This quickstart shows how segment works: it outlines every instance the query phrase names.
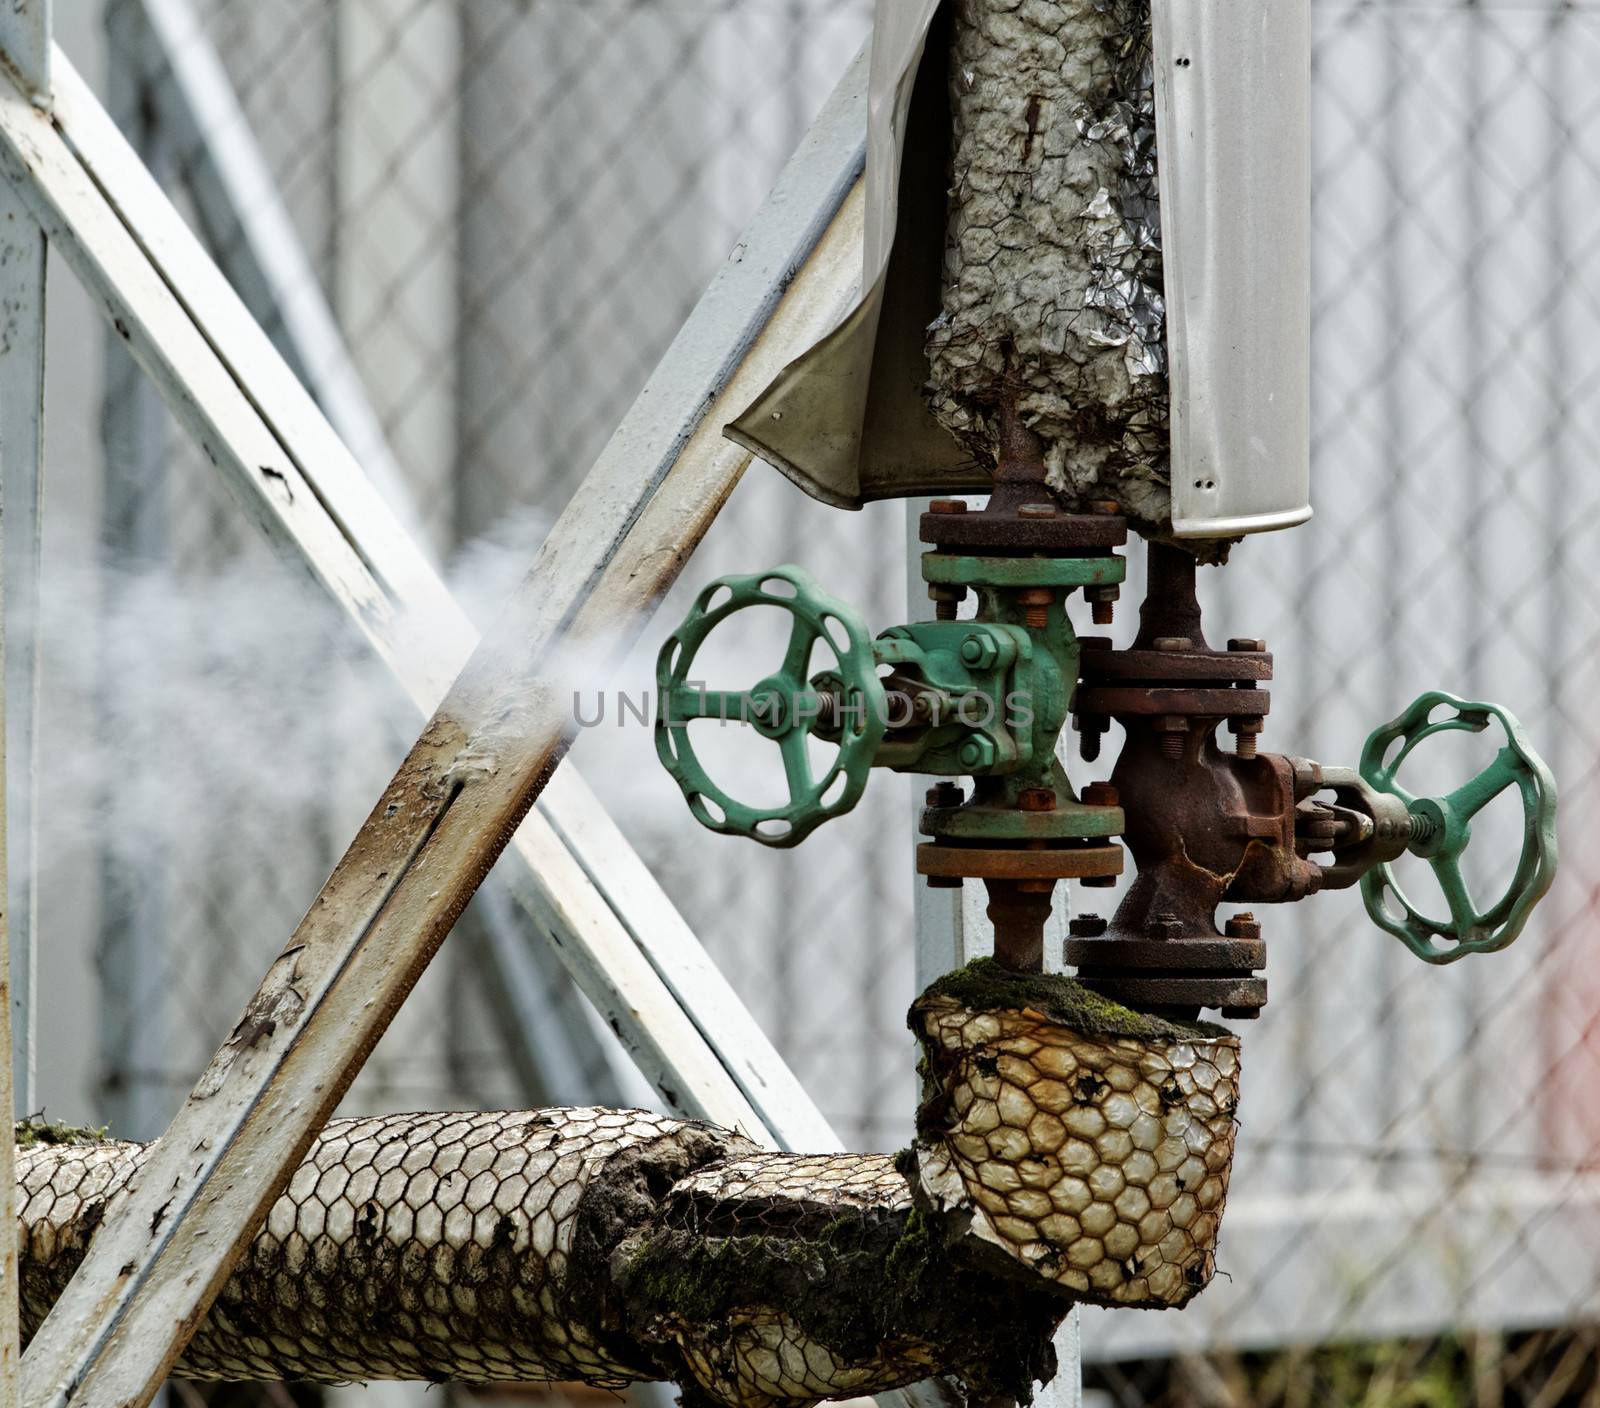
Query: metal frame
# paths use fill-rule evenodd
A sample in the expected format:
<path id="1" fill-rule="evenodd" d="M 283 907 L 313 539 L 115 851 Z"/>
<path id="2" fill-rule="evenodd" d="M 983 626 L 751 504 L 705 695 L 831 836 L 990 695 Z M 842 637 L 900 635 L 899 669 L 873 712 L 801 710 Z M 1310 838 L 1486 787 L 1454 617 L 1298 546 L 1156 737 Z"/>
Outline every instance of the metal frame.
<path id="1" fill-rule="evenodd" d="M 181 419 L 197 434 L 265 534 L 342 604 L 422 709 L 436 703 L 476 636 L 425 559 L 397 526 L 325 421 L 69 68 L 57 80 L 56 123 L 26 138 L 50 179 L 50 196 L 33 184 L 35 209 L 60 230 L 62 251 L 76 266 L 107 314 L 126 328 L 131 349 L 158 377 Z M 651 1079 L 678 1092 L 725 1080 L 707 1042 L 726 1055 L 734 1082 L 761 1105 L 782 1140 L 817 1148 L 828 1137 L 800 1092 L 664 899 L 647 910 L 614 902 L 612 893 L 660 893 L 631 851 L 607 849 L 600 857 L 551 857 L 538 878 L 516 883 L 541 920 L 566 937 L 596 933 L 632 995 L 618 999 L 603 971 L 591 971 L 585 985 L 636 1052 L 650 1052 Z M 767 299 L 789 273 L 796 243 L 811 236 L 799 214 L 819 206 L 812 185 L 836 194 L 854 168 L 854 157 L 815 139 L 763 227 L 759 216 L 746 241 L 746 255 L 713 287 L 684 336 L 702 358 L 716 346 L 706 327 L 735 313 L 747 321 L 751 296 Z M 623 461 L 638 447 L 669 450 L 682 433 L 673 411 L 699 413 L 722 366 L 704 363 L 680 379 L 676 352 L 667 358 L 669 388 L 654 381 L 601 463 Z M 581 785 L 564 773 L 545 799 L 564 836 L 618 837 Z M 640 1012 L 675 1003 L 672 992 L 694 1000 L 695 1026 L 671 1035 L 645 1030 Z M 530 862 L 557 848 L 553 826 L 533 822 L 517 840 L 517 850 Z M 831 141 L 852 127 L 837 102 L 826 116 Z M 603 495 L 607 513 L 626 512 L 630 496 L 614 489 Z M 602 895 L 581 877 L 603 869 L 608 890 Z M 601 968 L 595 958 L 567 953 L 570 963 Z M 671 1060 L 662 1056 L 660 1043 L 676 1044 Z M 15 144 L 6 165 L 17 171 Z M 730 335 L 747 338 L 744 321 Z"/>
<path id="2" fill-rule="evenodd" d="M 27 1404 L 141 1405 L 151 1398 L 271 1201 L 506 842 L 524 862 L 511 891 L 548 929 L 573 973 L 670 1104 L 787 1147 L 837 1148 L 836 1138 L 603 810 L 569 769 L 552 779 L 572 726 L 559 694 L 541 684 L 566 640 L 615 653 L 642 627 L 751 458 L 721 438 L 720 426 L 846 306 L 858 283 L 866 64 L 859 58 L 548 540 L 502 623 L 481 643 L 427 561 L 68 64 L 56 53 L 53 73 L 0 91 L 0 165 L 15 218 L 32 215 L 40 263 L 21 296 L 42 330 L 43 239 L 53 240 L 120 337 L 267 537 L 342 606 L 423 712 L 438 707 L 421 738 L 124 1200 L 114 1209 L 20 1367 Z M 14 62 L 30 38 L 48 63 L 49 10 L 21 0 L 0 40 Z M 238 148 L 203 167 L 202 179 L 238 207 L 229 179 L 260 177 Z M 43 346 L 32 384 L 9 356 L 0 410 L 32 386 L 35 470 Z M 299 304 L 299 336 L 324 338 L 332 323 Z M 216 101 L 218 72 L 185 68 L 192 89 Z M 336 395 L 353 438 L 362 439 L 361 399 Z M 145 11 L 155 24 L 182 20 L 177 5 L 154 0 Z M 264 282 L 298 277 L 253 249 Z M 24 458 L 5 444 L 7 482 Z"/>
<path id="3" fill-rule="evenodd" d="M 535 565 L 541 590 L 524 592 L 515 641 L 525 667 L 501 681 L 509 642 L 488 644 L 389 791 L 400 819 L 381 805 L 166 1139 L 142 1182 L 97 1236 L 93 1253 L 30 1350 L 23 1374 L 29 1401 L 108 1401 L 144 1402 L 181 1346 L 181 1326 L 192 1324 L 299 1152 L 414 979 L 563 746 L 560 701 L 537 694 L 526 644 L 643 620 L 749 460 L 719 438 L 720 421 L 835 315 L 855 285 L 862 92 L 858 65 L 595 470 L 591 486 Z M 0 169 L 265 532 L 344 605 L 423 708 L 437 701 L 474 636 L 426 564 L 383 509 L 341 445 L 64 60 L 57 59 L 53 115 L 45 117 L 18 91 L 0 95 Z M 775 1142 L 833 1145 L 822 1120 L 764 1041 L 680 920 L 637 932 L 594 887 L 575 848 L 594 843 L 625 895 L 654 887 L 597 805 L 567 778 L 560 840 L 547 821 L 524 827 L 518 846 L 539 868 L 534 904 L 583 950 L 570 961 L 617 1017 L 673 1102 Z M 507 732 L 503 708 L 514 699 L 538 716 Z"/>
<path id="4" fill-rule="evenodd" d="M 36 895 L 33 881 L 37 659 L 32 629 L 17 630 L 18 623 L 31 623 L 38 582 L 43 409 L 46 243 L 16 191 L 0 189 L 0 408 L 0 1044 L 0 1053 L 11 1050 L 11 1060 L 0 1059 L 0 1264 L 0 1408 L 16 1408 L 19 1386 L 19 1305 L 14 1126 L 11 1113 L 30 1108 L 33 1098 Z M 51 87 L 50 0 L 0 9 L 0 46 L 12 83 L 28 102 L 46 103 Z"/>
<path id="5" fill-rule="evenodd" d="M 425 553 L 421 522 L 406 481 L 222 64 L 188 0 L 139 0 L 115 7 L 121 29 L 113 38 L 109 91 L 138 86 L 126 115 L 112 107 L 122 131 L 141 133 L 140 155 L 152 171 L 155 145 L 179 158 L 167 172 L 183 181 L 216 264 L 310 393 L 402 525 Z M 588 1003 L 543 1000 L 548 991 L 563 992 L 571 982 L 526 910 L 509 901 L 493 875 L 473 911 L 484 932 L 465 976 L 477 986 L 495 1018 L 527 1098 L 560 1103 L 556 1096 L 635 1106 L 658 1099 Z M 134 370 L 145 396 L 123 395 L 116 404 L 140 420 L 139 400 L 155 400 L 154 389 Z M 120 953 L 134 935 L 103 933 L 102 951 Z M 582 1070 L 605 1072 L 597 1087 L 580 1090 Z M 135 990 L 127 981 L 104 985 L 109 996 Z M 124 439 L 138 441 L 143 427 L 128 423 Z M 132 366 L 119 346 L 111 359 L 119 367 Z M 159 473 L 159 461 L 149 456 L 149 471 Z"/>

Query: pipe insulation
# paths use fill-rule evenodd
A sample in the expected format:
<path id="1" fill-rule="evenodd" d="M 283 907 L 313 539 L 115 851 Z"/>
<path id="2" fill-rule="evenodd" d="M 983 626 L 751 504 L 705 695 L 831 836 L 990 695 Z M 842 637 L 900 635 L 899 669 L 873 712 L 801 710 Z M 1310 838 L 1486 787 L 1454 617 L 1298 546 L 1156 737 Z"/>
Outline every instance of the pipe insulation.
<path id="1" fill-rule="evenodd" d="M 580 1380 L 611 1388 L 639 1379 L 672 1379 L 691 1401 L 750 1408 L 880 1392 L 940 1374 L 955 1375 L 973 1395 L 1023 1400 L 1055 1371 L 1051 1335 L 1074 1300 L 1113 1305 L 1181 1306 L 1209 1281 L 1232 1153 L 1238 1040 L 1218 1028 L 1165 1022 L 1116 1007 L 1063 978 L 1013 975 L 985 960 L 932 986 L 909 1019 L 924 1049 L 917 1145 L 899 1155 L 770 1153 L 734 1132 L 636 1111 L 564 1108 L 527 1112 L 410 1114 L 329 1122 L 277 1201 L 179 1360 L 179 1374 L 209 1380 Z M 117 1199 L 136 1183 L 151 1146 L 23 1126 L 19 1130 L 20 1282 L 24 1339 L 37 1331 Z"/>
<path id="2" fill-rule="evenodd" d="M 952 150 L 941 311 L 927 332 L 928 402 L 935 416 L 982 465 L 994 466 L 999 452 L 999 407 L 1010 399 L 1043 445 L 1051 482 L 1072 509 L 1096 500 L 1114 500 L 1142 529 L 1170 532 L 1166 334 L 1157 183 L 1149 0 L 954 0 L 949 74 Z"/>

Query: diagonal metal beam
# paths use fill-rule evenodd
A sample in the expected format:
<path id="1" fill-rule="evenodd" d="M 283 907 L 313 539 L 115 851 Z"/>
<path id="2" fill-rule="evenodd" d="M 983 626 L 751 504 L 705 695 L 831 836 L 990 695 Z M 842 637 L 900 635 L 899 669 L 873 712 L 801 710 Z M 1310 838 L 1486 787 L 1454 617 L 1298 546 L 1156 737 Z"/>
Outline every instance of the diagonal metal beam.
<path id="1" fill-rule="evenodd" d="M 325 415 L 406 531 L 417 538 L 421 525 L 404 477 L 268 166 L 218 55 L 189 0 L 125 0 L 138 14 L 146 32 L 149 88 L 154 120 L 173 149 L 182 154 L 181 173 L 203 231 L 222 270 L 303 383 L 312 390 Z"/>
<path id="2" fill-rule="evenodd" d="M 720 425 L 841 311 L 858 280 L 861 201 L 854 191 L 862 128 L 858 80 L 804 147 L 726 271 L 717 279 L 541 554 L 506 618 L 480 647 L 169 1131 L 137 1187 L 112 1212 L 68 1291 L 31 1346 L 23 1367 L 26 1403 L 132 1405 L 146 1402 L 256 1222 L 560 759 L 572 721 L 562 699 L 540 689 L 539 676 L 564 635 L 610 657 L 636 635 L 748 463 L 748 454 L 720 439 Z M 274 352 L 245 379 L 218 356 L 216 311 L 208 301 L 204 328 L 167 280 L 152 247 L 176 233 L 107 198 L 109 180 L 142 174 L 60 55 L 54 124 L 13 92 L 0 94 L 0 167 L 221 470 L 236 482 L 270 536 L 315 548 L 302 559 L 314 578 L 348 603 L 399 676 L 434 681 L 449 652 L 438 633 L 462 623 L 424 589 L 415 553 L 396 555 L 406 592 L 395 588 L 343 530 L 377 511 L 360 475 L 311 478 L 288 446 L 342 450 L 320 417 L 285 428 L 280 417 L 306 408 L 272 398 L 297 386 Z M 704 1068 L 705 1038 L 677 1004 L 634 1021 L 659 1048 L 666 1030 L 693 1048 L 674 1053 L 698 1088 L 674 1096 L 760 1135 L 768 1132 L 720 1064 Z M 650 936 L 611 954 L 616 925 L 589 937 L 584 959 L 602 971 L 594 986 L 624 1000 L 654 995 L 627 991 Z M 545 884 L 542 899 L 591 893 L 578 884 Z M 540 862 L 577 867 L 570 851 L 556 845 Z M 839 161 L 839 133 L 851 132 L 854 158 Z M 419 636 L 435 648 L 425 658 L 403 652 Z M 261 336 L 239 308 L 238 337 Z M 566 914 L 563 929 L 580 934 L 587 916 Z"/>
<path id="3" fill-rule="evenodd" d="M 142 104 L 131 117 L 114 115 L 125 134 L 136 124 L 148 125 L 175 155 L 173 170 L 189 195 L 211 255 L 256 322 L 269 336 L 411 538 L 434 566 L 409 487 L 223 64 L 188 0 L 125 0 L 115 11 L 124 40 L 109 78 L 114 88 L 137 68 Z M 483 932 L 467 969 L 496 1017 L 504 1048 L 529 1098 L 546 1105 L 573 1099 L 630 1106 L 654 1103 L 652 1091 L 588 1002 L 570 1003 L 571 980 L 523 907 L 511 902 L 492 876 L 474 909 Z M 658 890 L 636 912 L 648 916 L 666 901 Z M 604 898 L 607 866 L 591 881 Z"/>
<path id="4" fill-rule="evenodd" d="M 36 215 L 62 234 L 62 250 L 270 541 L 341 605 L 422 709 L 432 708 L 477 636 L 410 538 L 400 529 L 324 419 L 64 59 L 56 82 L 55 123 L 11 122 L 0 153 L 27 189 Z M 634 853 L 624 846 L 577 856 L 560 840 L 552 818 L 571 836 L 616 834 L 602 810 L 577 779 L 563 772 L 513 844 L 522 861 L 512 887 L 559 942 L 558 953 L 657 1088 L 678 1110 L 770 1130 L 777 1143 L 804 1148 L 837 1148 L 836 1139 Z M 816 233 L 818 213 L 833 209 L 860 165 L 860 65 L 844 83 L 601 460 L 606 467 L 642 457 L 637 491 L 646 493 L 733 366 Z M 601 545 L 610 547 L 637 497 L 617 482 L 614 469 L 600 515 Z M 610 898 L 626 884 L 629 894 L 657 897 L 650 906 Z M 591 881 L 602 873 L 608 881 L 603 895 Z"/>

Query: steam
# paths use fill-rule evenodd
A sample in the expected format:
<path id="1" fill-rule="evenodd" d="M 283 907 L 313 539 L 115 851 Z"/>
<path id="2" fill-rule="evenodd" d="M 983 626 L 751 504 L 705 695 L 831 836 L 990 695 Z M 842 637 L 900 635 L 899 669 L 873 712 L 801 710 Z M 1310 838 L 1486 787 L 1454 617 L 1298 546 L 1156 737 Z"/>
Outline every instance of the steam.
<path id="1" fill-rule="evenodd" d="M 311 899 L 329 857 L 340 854 L 417 735 L 420 720 L 387 669 L 313 584 L 252 543 L 223 561 L 186 571 L 162 564 L 48 559 L 38 620 L 21 627 L 38 631 L 43 701 L 39 854 L 42 872 L 63 881 L 96 864 L 133 876 L 158 852 L 171 860 L 173 873 L 225 850 L 244 866 L 311 871 L 292 880 L 300 906 Z M 548 674 L 564 706 L 588 708 L 603 690 L 610 705 L 602 738 L 580 744 L 582 767 L 631 834 L 666 837 L 682 826 L 682 801 L 657 766 L 649 728 L 615 726 L 619 690 L 638 700 L 652 687 L 654 649 L 672 616 L 665 614 L 618 671 L 616 639 L 565 644 L 553 653 Z M 550 523 L 544 515 L 526 512 L 509 516 L 455 553 L 444 574 L 458 602 L 480 629 L 487 629 L 526 574 Z"/>

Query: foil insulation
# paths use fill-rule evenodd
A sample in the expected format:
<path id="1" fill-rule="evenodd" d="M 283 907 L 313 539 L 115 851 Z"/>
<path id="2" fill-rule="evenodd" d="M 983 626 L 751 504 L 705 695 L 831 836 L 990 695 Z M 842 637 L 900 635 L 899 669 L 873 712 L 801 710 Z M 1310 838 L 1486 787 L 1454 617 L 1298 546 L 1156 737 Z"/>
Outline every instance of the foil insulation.
<path id="1" fill-rule="evenodd" d="M 1117 499 L 1138 521 L 1164 529 L 1169 518 L 1166 328 L 1157 177 L 1149 0 L 956 0 L 949 77 L 953 138 L 941 312 L 927 332 L 929 408 L 983 466 L 995 463 L 1002 396 L 1014 396 L 1026 424 L 1042 438 L 1052 483 L 1073 508 L 1095 499 Z"/>

